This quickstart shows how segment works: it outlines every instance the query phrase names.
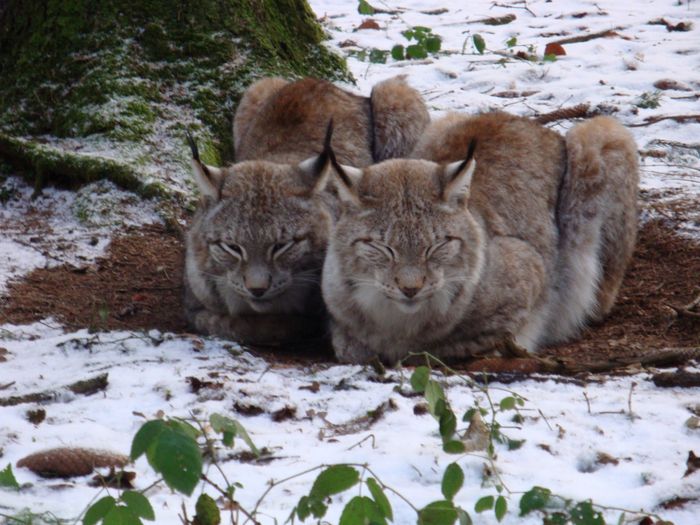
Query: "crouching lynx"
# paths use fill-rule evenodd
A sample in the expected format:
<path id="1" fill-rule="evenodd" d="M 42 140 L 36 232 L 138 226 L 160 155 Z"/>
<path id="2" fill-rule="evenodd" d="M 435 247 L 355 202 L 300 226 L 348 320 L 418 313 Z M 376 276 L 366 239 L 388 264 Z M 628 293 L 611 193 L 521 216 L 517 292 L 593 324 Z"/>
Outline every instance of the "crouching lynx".
<path id="1" fill-rule="evenodd" d="M 391 160 L 363 169 L 334 164 L 336 180 L 343 203 L 340 216 L 333 226 L 323 273 L 323 295 L 332 317 L 332 341 L 338 359 L 347 362 L 364 362 L 376 356 L 391 364 L 413 352 L 428 351 L 442 358 L 462 358 L 497 349 L 510 338 L 532 352 L 541 345 L 570 339 L 587 320 L 601 318 L 610 310 L 635 243 L 638 172 L 636 147 L 629 133 L 612 119 L 600 117 L 574 127 L 565 138 L 531 121 L 499 112 L 472 117 L 452 114 L 430 125 L 409 160 Z"/>
<path id="2" fill-rule="evenodd" d="M 398 77 L 376 85 L 369 98 L 353 95 L 321 80 L 311 79 L 289 82 L 279 78 L 267 78 L 252 85 L 245 93 L 235 115 L 233 128 L 236 163 L 222 170 L 200 163 L 193 141 L 193 168 L 202 199 L 187 236 L 185 278 L 185 310 L 188 321 L 196 331 L 225 337 L 251 344 L 283 343 L 316 335 L 322 330 L 325 311 L 320 295 L 320 272 L 325 253 L 329 216 L 320 202 L 329 167 L 331 118 L 335 123 L 335 151 L 340 161 L 362 166 L 393 156 L 407 156 L 430 119 L 419 95 Z M 322 153 L 324 131 L 329 130 Z"/>

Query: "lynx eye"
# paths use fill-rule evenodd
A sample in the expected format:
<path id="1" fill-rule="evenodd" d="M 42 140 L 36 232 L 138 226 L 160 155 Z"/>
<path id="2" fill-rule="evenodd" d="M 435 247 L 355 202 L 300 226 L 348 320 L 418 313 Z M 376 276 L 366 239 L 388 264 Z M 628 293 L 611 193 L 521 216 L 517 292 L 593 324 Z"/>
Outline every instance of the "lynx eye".
<path id="1" fill-rule="evenodd" d="M 219 247 L 229 254 L 239 259 L 243 259 L 245 253 L 242 247 L 234 243 L 229 243 L 221 242 L 217 244 Z"/>
<path id="2" fill-rule="evenodd" d="M 437 254 L 441 256 L 443 251 L 445 254 L 450 251 L 449 248 L 456 248 L 458 243 L 460 239 L 453 237 L 448 236 L 443 240 L 433 245 L 426 249 L 425 256 L 426 259 L 430 259 L 432 257 Z"/>
<path id="3" fill-rule="evenodd" d="M 280 242 L 276 243 L 271 246 L 269 254 L 272 259 L 276 258 L 284 254 L 298 242 L 297 240 L 293 240 L 288 242 Z"/>
<path id="4" fill-rule="evenodd" d="M 392 261 L 396 261 L 396 252 L 389 246 L 385 244 L 375 241 L 371 239 L 357 239 L 353 244 L 359 243 L 363 248 L 367 249 L 376 254 L 380 254 L 388 259 Z"/>

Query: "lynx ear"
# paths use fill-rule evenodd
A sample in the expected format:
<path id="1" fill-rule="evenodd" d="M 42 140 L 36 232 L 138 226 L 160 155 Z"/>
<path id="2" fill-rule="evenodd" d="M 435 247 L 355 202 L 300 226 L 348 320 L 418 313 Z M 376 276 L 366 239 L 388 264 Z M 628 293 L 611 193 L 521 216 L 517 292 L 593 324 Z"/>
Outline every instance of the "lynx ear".
<path id="1" fill-rule="evenodd" d="M 444 188 L 442 198 L 444 202 L 454 205 L 459 205 L 465 203 L 469 196 L 472 177 L 476 167 L 476 162 L 474 158 L 474 152 L 476 145 L 476 139 L 472 139 L 470 143 L 467 155 L 464 160 L 448 164 L 445 168 L 445 177 L 447 182 Z"/>
<path id="2" fill-rule="evenodd" d="M 328 124 L 324 141 L 323 151 L 320 155 L 309 158 L 301 162 L 298 166 L 303 175 L 312 181 L 311 195 L 319 194 L 324 191 L 327 185 L 331 169 L 331 158 L 335 158 L 331 145 L 333 130 L 333 119 L 331 119 Z"/>
<path id="3" fill-rule="evenodd" d="M 186 132 L 187 140 L 192 152 L 192 158 L 191 163 L 196 182 L 199 189 L 202 194 L 207 197 L 211 197 L 217 200 L 221 199 L 221 185 L 223 177 L 223 170 L 215 167 L 206 165 L 200 160 L 197 146 L 192 136 L 189 132 Z"/>
<path id="4" fill-rule="evenodd" d="M 362 170 L 355 167 L 340 165 L 333 155 L 331 165 L 336 176 L 335 180 L 339 198 L 343 201 L 349 203 L 356 205 L 360 205 L 360 200 L 357 191 L 357 186 L 363 174 Z"/>

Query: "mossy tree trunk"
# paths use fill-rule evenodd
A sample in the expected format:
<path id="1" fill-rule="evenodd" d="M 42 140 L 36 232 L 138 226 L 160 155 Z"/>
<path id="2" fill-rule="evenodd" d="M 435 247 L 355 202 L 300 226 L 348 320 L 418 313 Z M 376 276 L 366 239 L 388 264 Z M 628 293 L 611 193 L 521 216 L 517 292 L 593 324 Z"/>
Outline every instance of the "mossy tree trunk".
<path id="1" fill-rule="evenodd" d="M 114 0 L 106 3 L 87 0 L 0 0 L 0 155 L 45 177 L 61 177 L 80 182 L 106 176 L 125 186 L 169 193 L 186 191 L 187 154 L 183 134 L 185 128 L 195 131 L 208 162 L 216 163 L 232 159 L 231 118 L 243 90 L 256 78 L 273 74 L 291 77 L 310 75 L 334 79 L 349 77 L 342 60 L 321 45 L 323 34 L 305 0 Z"/>

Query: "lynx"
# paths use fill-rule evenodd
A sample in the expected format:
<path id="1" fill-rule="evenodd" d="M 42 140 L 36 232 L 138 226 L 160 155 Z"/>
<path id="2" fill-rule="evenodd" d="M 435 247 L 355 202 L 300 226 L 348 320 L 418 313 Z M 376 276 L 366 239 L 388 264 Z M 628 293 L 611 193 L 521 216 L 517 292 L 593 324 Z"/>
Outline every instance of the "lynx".
<path id="1" fill-rule="evenodd" d="M 629 132 L 611 118 L 599 117 L 574 127 L 565 138 L 529 120 L 500 112 L 471 117 L 452 114 L 430 125 L 409 160 L 390 160 L 362 169 L 334 164 L 334 171 L 342 206 L 338 219 L 333 225 L 323 272 L 323 296 L 331 314 L 333 346 L 339 361 L 361 363 L 377 357 L 391 364 L 414 352 L 426 351 L 445 359 L 458 359 L 498 350 L 509 340 L 533 352 L 543 345 L 571 339 L 586 321 L 602 319 L 611 309 L 636 239 L 637 150 Z"/>
<path id="2" fill-rule="evenodd" d="M 353 95 L 321 80 L 311 79 L 289 82 L 279 78 L 267 78 L 252 85 L 245 93 L 235 115 L 233 127 L 236 163 L 223 169 L 203 165 L 193 142 L 193 170 L 202 198 L 187 236 L 185 279 L 185 308 L 187 319 L 196 331 L 225 337 L 251 344 L 278 344 L 316 336 L 322 331 L 325 312 L 320 295 L 320 273 L 325 253 L 329 223 L 327 208 L 330 199 L 323 192 L 329 172 L 329 160 L 331 153 L 343 161 L 362 167 L 391 156 L 407 156 L 430 119 L 419 95 L 400 78 L 391 79 L 375 86 L 369 98 Z M 323 135 L 330 118 L 335 122 L 334 153 L 330 151 L 331 128 Z"/>

